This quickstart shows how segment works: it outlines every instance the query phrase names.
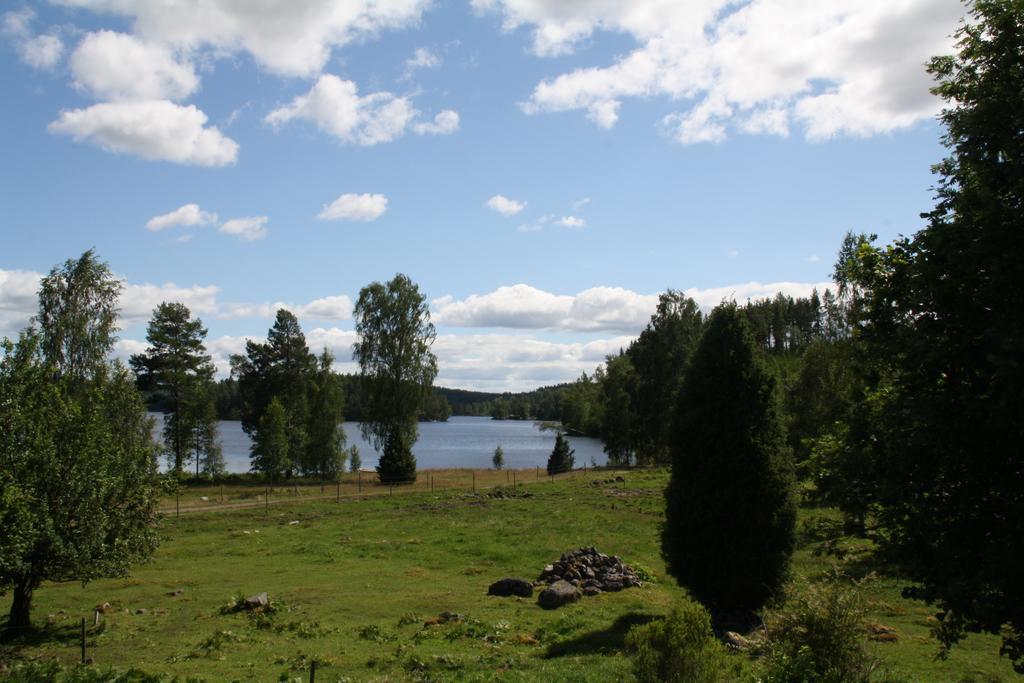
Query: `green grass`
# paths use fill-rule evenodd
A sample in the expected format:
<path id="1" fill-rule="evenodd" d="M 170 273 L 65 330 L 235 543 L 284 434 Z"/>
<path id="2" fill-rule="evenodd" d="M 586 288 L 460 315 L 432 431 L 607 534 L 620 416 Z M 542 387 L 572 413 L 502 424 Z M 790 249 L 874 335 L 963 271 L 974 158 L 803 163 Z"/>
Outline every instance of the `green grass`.
<path id="1" fill-rule="evenodd" d="M 262 508 L 193 513 L 163 520 L 164 541 L 154 558 L 126 579 L 42 586 L 36 594 L 33 617 L 41 629 L 29 638 L 0 646 L 0 659 L 58 659 L 69 664 L 78 660 L 78 620 L 89 618 L 88 651 L 97 664 L 218 680 L 308 679 L 309 661 L 319 660 L 318 680 L 613 681 L 629 679 L 630 663 L 621 648 L 628 629 L 664 614 L 684 593 L 665 575 L 658 544 L 665 471 L 626 472 L 626 484 L 590 485 L 605 472 L 527 484 L 528 498 L 491 498 L 451 488 L 335 500 L 287 500 Z M 944 662 L 935 661 L 936 643 L 928 638 L 930 608 L 901 599 L 899 581 L 883 578 L 870 584 L 871 619 L 898 629 L 899 642 L 873 646 L 878 656 L 914 681 L 1014 681 L 1008 661 L 999 659 L 996 637 L 971 637 Z M 531 599 L 486 597 L 488 584 L 506 576 L 534 577 L 565 550 L 591 544 L 653 574 L 657 579 L 641 588 L 590 598 L 556 611 L 543 611 Z M 221 611 L 235 597 L 268 591 L 277 611 L 261 617 Z M 812 577 L 827 571 L 830 561 L 803 548 L 794 559 L 797 573 Z M 447 610 L 464 616 L 463 622 L 426 626 L 423 622 Z M 107 601 L 114 606 L 97 629 L 92 627 L 93 607 Z M 10 609 L 8 597 L 0 599 L 0 609 Z"/>

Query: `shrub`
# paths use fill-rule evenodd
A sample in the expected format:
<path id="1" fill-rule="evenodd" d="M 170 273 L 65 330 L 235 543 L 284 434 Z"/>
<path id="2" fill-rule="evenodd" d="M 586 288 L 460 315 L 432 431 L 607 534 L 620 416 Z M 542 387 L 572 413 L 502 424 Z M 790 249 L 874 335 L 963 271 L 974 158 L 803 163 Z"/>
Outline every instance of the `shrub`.
<path id="1" fill-rule="evenodd" d="M 740 663 L 730 661 L 725 647 L 717 641 L 712 630 L 709 612 L 698 603 L 685 602 L 674 608 L 665 619 L 632 629 L 627 636 L 626 645 L 632 656 L 634 674 L 640 683 L 707 683 L 736 680 Z"/>
<path id="2" fill-rule="evenodd" d="M 774 617 L 767 661 L 766 682 L 771 683 L 867 683 L 879 663 L 867 653 L 864 623 L 865 605 L 859 584 L 835 577 L 827 582 L 800 586 Z"/>

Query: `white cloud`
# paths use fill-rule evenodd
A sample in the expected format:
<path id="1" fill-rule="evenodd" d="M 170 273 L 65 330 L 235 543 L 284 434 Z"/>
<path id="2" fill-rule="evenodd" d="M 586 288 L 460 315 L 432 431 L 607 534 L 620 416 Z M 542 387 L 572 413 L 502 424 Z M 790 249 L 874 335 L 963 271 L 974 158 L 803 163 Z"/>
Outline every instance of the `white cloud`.
<path id="1" fill-rule="evenodd" d="M 247 52 L 263 67 L 278 75 L 308 77 L 318 74 L 330 59 L 333 49 L 360 39 L 370 38 L 385 30 L 405 28 L 416 24 L 429 4 L 429 0 L 388 0 L 383 2 L 367 0 L 304 0 L 300 3 L 288 2 L 254 2 L 243 0 L 206 0 L 202 2 L 155 2 L 151 0 L 53 0 L 61 4 L 120 15 L 130 19 L 135 33 L 144 39 L 194 50 L 204 48 L 219 56 Z"/>
<path id="2" fill-rule="evenodd" d="M 608 65 L 582 67 L 539 82 L 522 106 L 526 113 L 581 110 L 597 125 L 608 129 L 616 124 L 623 99 L 661 97 L 679 105 L 663 122 L 673 138 L 683 144 L 723 141 L 732 133 L 788 135 L 793 124 L 801 127 L 806 138 L 818 141 L 838 135 L 868 136 L 905 128 L 935 115 L 941 103 L 927 92 L 932 83 L 923 66 L 930 56 L 952 52 L 952 35 L 966 8 L 957 0 L 751 0 L 739 4 L 731 0 L 695 0 L 691 3 L 660 0 L 565 2 L 558 0 L 472 0 L 477 9 L 502 13 L 506 28 L 531 27 L 534 53 L 543 56 L 571 53 L 579 42 L 601 31 L 629 35 L 638 46 Z"/>
<path id="3" fill-rule="evenodd" d="M 75 86 L 92 93 L 99 100 L 140 100 L 181 100 L 194 93 L 199 85 L 199 80 L 191 63 L 178 61 L 170 49 L 158 43 L 149 43 L 127 34 L 104 30 L 87 34 L 72 54 L 69 60 Z"/>
<path id="4" fill-rule="evenodd" d="M 430 307 L 435 324 L 453 327 L 526 329 L 577 332 L 615 331 L 639 334 L 657 308 L 658 294 L 642 294 L 619 287 L 594 287 L 580 292 L 574 296 L 552 294 L 525 284 L 503 286 L 487 294 L 469 296 L 459 301 L 449 296 L 434 299 Z M 732 300 L 743 303 L 749 300 L 775 296 L 779 292 L 792 297 L 808 296 L 815 287 L 820 292 L 833 285 L 827 282 L 815 283 L 779 282 L 769 283 L 749 282 L 741 284 L 704 289 L 694 288 L 684 290 L 684 294 L 694 299 L 703 310 L 708 311 L 723 301 Z"/>
<path id="5" fill-rule="evenodd" d="M 565 216 L 555 221 L 556 224 L 565 227 L 575 229 L 582 229 L 586 224 L 585 220 L 575 216 Z"/>
<path id="6" fill-rule="evenodd" d="M 443 110 L 437 114 L 432 122 L 421 122 L 413 125 L 413 131 L 417 134 L 423 135 L 427 134 L 448 135 L 458 131 L 460 120 L 458 113 L 452 110 Z"/>
<path id="7" fill-rule="evenodd" d="M 147 222 L 145 227 L 151 231 L 159 231 L 178 226 L 188 227 L 215 224 L 218 219 L 217 214 L 204 211 L 195 203 L 188 203 L 171 212 L 153 217 Z"/>
<path id="8" fill-rule="evenodd" d="M 407 127 L 417 114 L 407 98 L 396 96 L 388 92 L 380 92 L 360 97 L 356 83 L 328 74 L 320 77 L 310 91 L 295 98 L 289 105 L 273 110 L 265 117 L 265 121 L 276 128 L 295 119 L 310 121 L 320 129 L 344 143 L 370 146 L 391 141 L 403 135 Z"/>
<path id="9" fill-rule="evenodd" d="M 388 198 L 381 194 L 357 194 L 347 193 L 341 195 L 330 204 L 324 206 L 316 218 L 320 220 L 346 220 L 369 221 L 377 219 L 387 210 Z"/>
<path id="10" fill-rule="evenodd" d="M 526 202 L 522 202 L 508 198 L 499 194 L 488 199 L 485 205 L 489 208 L 500 213 L 505 216 L 511 216 L 520 213 L 526 206 Z"/>
<path id="11" fill-rule="evenodd" d="M 442 59 L 434 52 L 427 48 L 420 47 L 415 50 L 413 56 L 405 60 L 403 78 L 406 79 L 411 78 L 417 70 L 438 68 L 442 63 Z"/>
<path id="12" fill-rule="evenodd" d="M 297 304 L 278 301 L 255 304 L 247 303 L 238 303 L 228 304 L 222 307 L 219 317 L 225 319 L 254 318 L 273 318 L 277 310 L 286 309 L 303 319 L 328 320 L 345 320 L 350 318 L 352 313 L 352 301 L 347 295 L 333 295 L 316 299 L 305 304 Z"/>
<path id="13" fill-rule="evenodd" d="M 219 232 L 239 237 L 242 241 L 251 241 L 263 239 L 270 233 L 266 226 L 268 220 L 268 216 L 253 216 L 251 217 L 243 217 L 231 219 L 226 221 L 218 228 Z"/>
<path id="14" fill-rule="evenodd" d="M 589 197 L 585 197 L 577 200 L 573 200 L 570 205 L 574 211 L 579 211 L 589 204 L 593 201 Z"/>
<path id="15" fill-rule="evenodd" d="M 17 334 L 28 325 L 30 318 L 37 312 L 38 298 L 38 291 L 42 274 L 32 271 L 0 269 L 0 337 L 16 338 Z"/>
<path id="16" fill-rule="evenodd" d="M 0 23 L 0 31 L 11 38 L 18 52 L 20 59 L 33 68 L 47 70 L 53 69 L 61 60 L 64 50 L 64 45 L 60 37 L 54 34 L 45 34 L 35 35 L 31 28 L 31 23 L 35 18 L 35 14 L 29 7 L 18 11 L 12 11 L 4 14 Z"/>
<path id="17" fill-rule="evenodd" d="M 51 123 L 48 128 L 51 132 L 70 136 L 78 142 L 86 141 L 112 152 L 130 154 L 149 160 L 160 160 L 183 164 L 206 166 L 223 166 L 233 164 L 237 157 L 238 145 L 214 127 L 204 127 L 208 117 L 193 105 L 183 106 L 164 100 L 104 102 L 87 108 L 62 112 L 59 119 Z"/>
<path id="18" fill-rule="evenodd" d="M 122 280 L 123 286 L 119 302 L 120 308 L 120 325 L 124 327 L 147 322 L 151 317 L 153 309 L 163 302 L 178 302 L 186 305 L 194 316 L 214 315 L 218 309 L 216 297 L 219 292 L 219 287 L 194 285 L 187 287 L 181 287 L 173 283 L 166 283 L 162 285 L 145 284 L 133 284 Z"/>

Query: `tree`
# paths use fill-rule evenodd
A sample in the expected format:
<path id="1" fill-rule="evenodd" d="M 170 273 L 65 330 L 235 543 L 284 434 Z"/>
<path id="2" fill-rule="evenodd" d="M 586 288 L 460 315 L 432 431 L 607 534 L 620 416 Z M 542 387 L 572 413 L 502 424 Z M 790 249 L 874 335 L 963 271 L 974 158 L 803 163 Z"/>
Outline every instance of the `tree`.
<path id="1" fill-rule="evenodd" d="M 332 369 L 334 358 L 326 347 L 319 358 L 317 370 L 312 382 L 307 431 L 308 437 L 307 453 L 302 466 L 303 473 L 313 473 L 323 477 L 336 478 L 344 469 L 346 436 L 342 426 L 344 405 L 344 397 L 339 379 Z"/>
<path id="2" fill-rule="evenodd" d="M 241 416 L 243 430 L 256 440 L 269 404 L 276 398 L 284 410 L 284 431 L 288 446 L 288 472 L 295 465 L 304 464 L 307 454 L 308 394 L 316 368 L 316 358 L 310 353 L 296 316 L 285 309 L 278 309 L 266 343 L 246 342 L 246 356 L 239 355 L 231 356 L 232 376 L 237 379 L 239 395 L 242 403 Z M 254 464 L 267 462 L 252 449 L 251 454 Z"/>
<path id="3" fill-rule="evenodd" d="M 360 340 L 353 345 L 353 355 L 359 364 L 364 406 L 362 433 L 382 453 L 377 470 L 382 483 L 410 483 L 416 480 L 416 462 L 411 449 L 417 437 L 417 416 L 430 391 L 437 372 L 436 356 L 429 350 L 436 336 L 425 298 L 414 283 L 405 275 L 399 274 L 387 283 L 374 282 L 362 289 L 355 308 L 356 328 Z"/>
<path id="4" fill-rule="evenodd" d="M 656 312 L 637 340 L 626 350 L 637 374 L 638 390 L 634 413 L 637 417 L 637 458 L 640 463 L 669 462 L 670 428 L 676 396 L 690 357 L 700 337 L 703 319 L 700 309 L 694 301 L 680 292 L 669 290 L 660 296 Z"/>
<path id="5" fill-rule="evenodd" d="M 501 470 L 504 465 L 504 453 L 502 448 L 499 444 L 495 450 L 492 459 L 492 465 L 495 470 Z"/>
<path id="6" fill-rule="evenodd" d="M 43 581 L 82 581 L 126 575 L 132 565 L 149 557 L 158 545 L 157 507 L 159 482 L 151 426 L 129 370 L 105 360 L 112 346 L 119 283 L 91 251 L 53 271 L 41 283 L 39 325 L 24 332 L 16 344 L 4 339 L 0 364 L 0 515 L 3 525 L 0 543 L 0 588 L 11 588 L 13 596 L 7 627 L 15 632 L 29 627 L 33 594 Z"/>
<path id="7" fill-rule="evenodd" d="M 189 441 L 192 457 L 196 466 L 196 475 L 205 474 L 210 477 L 217 477 L 224 473 L 225 465 L 222 448 L 218 438 L 218 417 L 213 393 L 215 385 L 209 381 L 197 380 L 193 386 L 189 388 L 183 410 L 184 417 L 189 427 Z"/>
<path id="8" fill-rule="evenodd" d="M 290 445 L 287 433 L 287 417 L 285 409 L 279 400 L 274 396 L 261 418 L 259 427 L 253 438 L 251 457 L 253 470 L 267 475 L 272 483 L 278 481 L 282 476 L 291 471 Z"/>
<path id="9" fill-rule="evenodd" d="M 349 451 L 350 472 L 358 472 L 362 466 L 361 458 L 358 446 L 352 445 Z"/>
<path id="10" fill-rule="evenodd" d="M 774 380 L 756 349 L 743 314 L 733 304 L 718 306 L 710 315 L 702 340 L 695 351 L 679 395 L 673 429 L 671 478 L 666 491 L 666 517 L 662 532 L 662 550 L 670 574 L 714 613 L 757 610 L 779 591 L 786 576 L 793 547 L 796 512 L 792 468 L 776 403 Z"/>
<path id="11" fill-rule="evenodd" d="M 192 415 L 205 411 L 205 406 L 198 406 L 199 396 L 191 396 L 190 392 L 208 396 L 204 385 L 212 383 L 214 369 L 203 342 L 207 332 L 200 319 L 192 319 L 190 310 L 183 304 L 163 302 L 154 310 L 147 329 L 147 340 L 150 346 L 143 353 L 133 355 L 129 361 L 136 374 L 139 389 L 153 393 L 169 403 L 170 411 L 165 414 L 163 435 L 164 443 L 170 454 L 171 465 L 176 472 L 182 472 L 194 442 L 192 435 L 195 426 L 189 421 L 190 411 L 185 410 L 186 402 L 192 405 Z M 200 452 L 195 459 L 198 473 Z"/>
<path id="12" fill-rule="evenodd" d="M 971 18 L 958 29 L 958 54 L 933 58 L 928 69 L 938 82 L 933 92 L 947 101 L 941 117 L 949 155 L 933 168 L 938 177 L 935 208 L 924 216 L 928 225 L 911 238 L 903 238 L 884 249 L 860 248 L 855 261 L 868 304 L 860 336 L 873 363 L 868 403 L 878 407 L 866 416 L 874 422 L 856 420 L 850 446 L 864 453 L 876 473 L 872 494 L 882 548 L 919 584 L 908 593 L 939 605 L 944 614 L 938 634 L 950 646 L 969 632 L 1004 633 L 1003 650 L 1024 673 L 1024 473 L 1020 454 L 1024 436 L 1024 297 L 1024 173 L 1024 0 L 977 0 L 969 4 Z"/>
<path id="13" fill-rule="evenodd" d="M 639 388 L 636 372 L 629 357 L 620 351 L 619 355 L 608 357 L 606 376 L 601 386 L 602 401 L 603 405 L 601 435 L 609 462 L 612 466 L 623 465 L 629 466 L 635 460 L 637 436 L 637 417 L 634 412 Z"/>
<path id="14" fill-rule="evenodd" d="M 571 471 L 574 466 L 574 450 L 570 449 L 568 441 L 560 430 L 556 435 L 556 441 L 547 463 L 547 471 L 549 475 L 553 475 Z"/>

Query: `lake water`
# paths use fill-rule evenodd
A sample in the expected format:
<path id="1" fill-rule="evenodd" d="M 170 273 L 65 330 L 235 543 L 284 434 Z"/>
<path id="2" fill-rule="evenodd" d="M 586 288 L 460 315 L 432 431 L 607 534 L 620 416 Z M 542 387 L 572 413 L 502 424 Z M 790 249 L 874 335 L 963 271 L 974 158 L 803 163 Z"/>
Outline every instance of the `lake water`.
<path id="1" fill-rule="evenodd" d="M 540 430 L 534 421 L 496 420 L 486 417 L 453 416 L 446 422 L 428 422 L 419 424 L 419 438 L 413 448 L 420 469 L 461 468 L 490 468 L 494 450 L 499 444 L 503 449 L 506 468 L 521 468 L 544 467 L 556 441 L 554 432 Z M 219 436 L 222 445 L 227 471 L 240 473 L 249 471 L 249 449 L 251 441 L 242 429 L 239 421 L 220 421 Z M 593 438 L 568 436 L 571 447 L 575 450 L 576 466 L 607 463 L 601 440 Z M 348 446 L 356 444 L 359 448 L 363 468 L 369 469 L 376 466 L 379 455 L 370 444 L 362 439 L 358 422 L 345 422 L 344 427 Z M 162 428 L 162 416 L 157 413 L 156 437 Z"/>

